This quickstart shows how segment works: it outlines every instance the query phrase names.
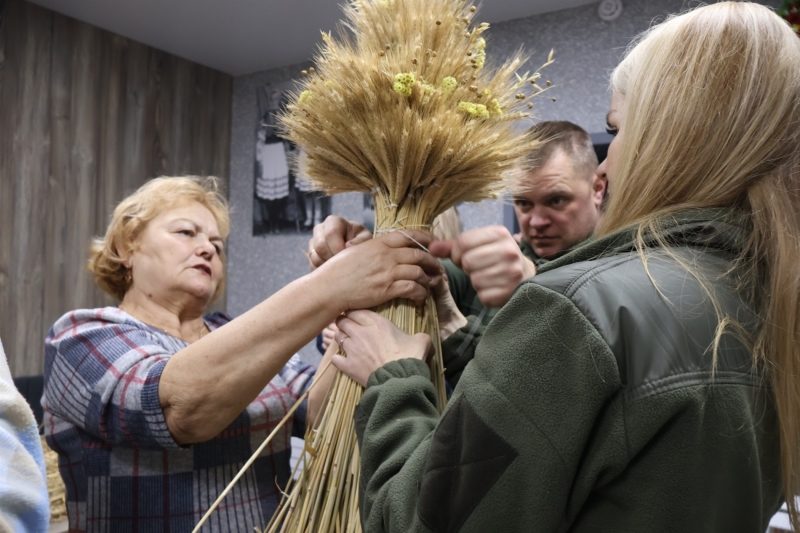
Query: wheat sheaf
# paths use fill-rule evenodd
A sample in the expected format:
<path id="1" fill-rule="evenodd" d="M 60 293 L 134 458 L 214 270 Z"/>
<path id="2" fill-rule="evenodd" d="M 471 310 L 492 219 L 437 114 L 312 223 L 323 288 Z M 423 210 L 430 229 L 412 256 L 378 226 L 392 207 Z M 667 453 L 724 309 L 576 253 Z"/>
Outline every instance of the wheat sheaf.
<path id="1" fill-rule="evenodd" d="M 522 75 L 517 72 L 527 59 L 520 53 L 496 66 L 487 55 L 486 23 L 473 24 L 477 9 L 470 0 L 355 0 L 343 6 L 345 18 L 336 36 L 325 32 L 313 68 L 303 72 L 299 87 L 277 119 L 283 136 L 301 148 L 302 156 L 294 163 L 316 188 L 327 193 L 364 192 L 374 196 L 376 213 L 375 234 L 412 229 L 430 229 L 435 217 L 456 204 L 494 198 L 504 191 L 507 175 L 519 167 L 539 140 L 515 125 L 530 114 L 531 99 L 548 89 L 539 86 L 540 72 Z M 283 499 L 264 532 L 361 532 L 358 505 L 360 459 L 352 416 L 364 390 L 344 374 L 336 374 L 319 421 L 307 428 L 304 453 L 298 465 L 303 469 L 282 489 Z M 424 332 L 431 336 L 436 351 L 429 363 L 441 413 L 447 401 L 435 306 L 431 297 L 421 311 L 411 301 L 395 300 L 375 309 L 409 334 Z M 229 489 L 269 442 L 272 434 L 230 484 Z M 227 492 L 227 488 L 197 527 L 196 532 Z M 543 67 L 553 62 L 551 51 Z"/>

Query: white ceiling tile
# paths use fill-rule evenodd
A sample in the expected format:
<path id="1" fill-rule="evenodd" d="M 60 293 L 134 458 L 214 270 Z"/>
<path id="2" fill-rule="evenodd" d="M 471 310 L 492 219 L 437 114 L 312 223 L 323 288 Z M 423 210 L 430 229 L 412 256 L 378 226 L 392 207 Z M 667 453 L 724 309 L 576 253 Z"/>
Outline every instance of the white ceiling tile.
<path id="1" fill-rule="evenodd" d="M 310 59 L 314 54 L 321 30 L 330 31 L 341 17 L 340 2 L 336 0 L 31 0 L 34 3 L 156 48 L 233 75 L 239 75 L 297 63 Z M 484 0 L 480 20 L 498 22 L 592 3 L 597 0 Z"/>

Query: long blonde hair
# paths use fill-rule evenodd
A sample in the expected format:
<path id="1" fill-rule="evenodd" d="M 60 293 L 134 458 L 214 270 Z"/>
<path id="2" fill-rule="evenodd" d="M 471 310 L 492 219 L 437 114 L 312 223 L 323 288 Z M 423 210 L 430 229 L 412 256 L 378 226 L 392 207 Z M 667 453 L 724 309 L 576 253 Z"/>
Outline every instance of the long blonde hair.
<path id="1" fill-rule="evenodd" d="M 599 232 L 603 235 L 629 225 L 639 225 L 639 235 L 659 235 L 658 219 L 688 209 L 735 206 L 749 215 L 753 228 L 750 240 L 738 263 L 752 288 L 753 303 L 763 323 L 753 344 L 754 363 L 768 370 L 779 418 L 783 487 L 794 528 L 800 531 L 800 518 L 794 496 L 800 495 L 800 237 L 800 40 L 787 24 L 767 8 L 753 3 L 721 2 L 678 15 L 644 33 L 612 75 L 612 90 L 623 99 L 626 112 L 622 144 L 610 192 L 608 211 Z"/>

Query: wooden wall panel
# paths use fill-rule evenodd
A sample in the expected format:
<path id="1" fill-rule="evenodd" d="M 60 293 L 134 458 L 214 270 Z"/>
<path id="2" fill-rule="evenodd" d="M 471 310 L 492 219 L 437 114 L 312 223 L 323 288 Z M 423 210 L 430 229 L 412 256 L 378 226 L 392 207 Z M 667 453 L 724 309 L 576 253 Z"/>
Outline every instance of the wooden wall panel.
<path id="1" fill-rule="evenodd" d="M 97 288 L 85 268 L 91 237 L 103 233 L 115 205 L 126 195 L 154 176 L 188 174 L 215 175 L 228 183 L 232 81 L 229 76 L 20 0 L 0 0 L 0 335 L 14 376 L 41 374 L 43 367 L 43 338 L 55 319 L 71 309 L 107 305 L 114 302 Z"/>
<path id="2" fill-rule="evenodd" d="M 32 352 L 21 358 L 16 357 L 15 348 L 41 346 L 42 331 L 46 329 L 43 313 L 44 263 L 45 251 L 42 241 L 46 232 L 43 202 L 49 177 L 50 119 L 49 114 L 52 41 L 52 20 L 48 17 L 42 17 L 10 0 L 6 5 L 7 16 L 5 26 L 9 38 L 5 46 L 12 51 L 8 54 L 5 72 L 18 69 L 17 88 L 17 100 L 14 106 L 15 123 L 13 129 L 0 128 L 0 131 L 13 133 L 14 139 L 11 156 L 17 178 L 13 218 L 9 221 L 12 227 L 10 293 L 11 297 L 10 324 L 2 329 L 11 333 L 9 348 L 9 363 L 15 373 L 36 374 L 39 369 L 41 356 L 37 359 Z M 21 24 L 15 24 L 13 14 L 18 16 Z M 4 310 L 0 315 L 5 318 L 7 314 Z M 11 108 L 3 103 L 3 110 Z"/>

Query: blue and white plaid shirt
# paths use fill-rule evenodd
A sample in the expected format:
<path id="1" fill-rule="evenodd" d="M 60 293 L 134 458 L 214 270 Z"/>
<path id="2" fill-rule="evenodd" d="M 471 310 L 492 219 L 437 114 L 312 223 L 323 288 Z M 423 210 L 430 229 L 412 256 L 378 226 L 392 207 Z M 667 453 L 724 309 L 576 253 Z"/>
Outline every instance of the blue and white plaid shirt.
<path id="1" fill-rule="evenodd" d="M 44 380 L 45 433 L 50 447 L 59 454 L 59 468 L 67 490 L 67 508 L 71 532 L 185 532 L 192 528 L 259 445 L 311 384 L 315 369 L 294 356 L 235 421 L 212 440 L 181 448 L 170 435 L 158 397 L 159 378 L 169 358 L 188 344 L 142 322 L 115 307 L 72 311 L 58 320 L 47 335 Z M 303 436 L 306 410 L 302 405 L 205 524 L 203 531 L 248 531 L 266 526 L 280 499 L 280 489 L 289 480 L 290 436 Z M 209 329 L 213 330 L 231 321 L 229 316 L 218 313 L 205 318 Z"/>
<path id="2" fill-rule="evenodd" d="M 33 413 L 26 401 L 14 386 L 1 342 L 0 344 L 0 531 L 6 531 L 39 533 L 47 530 L 50 516 L 46 476 L 41 443 Z"/>

